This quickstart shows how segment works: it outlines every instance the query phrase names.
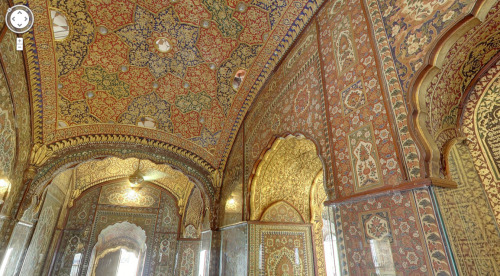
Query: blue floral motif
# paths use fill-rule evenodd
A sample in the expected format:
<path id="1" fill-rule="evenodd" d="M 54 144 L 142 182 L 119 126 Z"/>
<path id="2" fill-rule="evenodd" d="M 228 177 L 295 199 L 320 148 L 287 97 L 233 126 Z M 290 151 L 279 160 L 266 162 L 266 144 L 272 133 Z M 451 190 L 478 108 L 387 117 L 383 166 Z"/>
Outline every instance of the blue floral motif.
<path id="1" fill-rule="evenodd" d="M 135 12 L 135 23 L 124 27 L 120 29 L 116 32 L 131 48 L 129 55 L 130 64 L 135 66 L 148 67 L 153 75 L 158 78 L 170 73 L 178 77 L 183 78 L 186 72 L 187 66 L 195 66 L 203 62 L 201 55 L 195 45 L 198 38 L 199 28 L 188 24 L 181 23 L 172 6 L 156 15 L 138 6 Z M 149 49 L 152 47 L 150 38 L 153 34 L 161 34 L 170 37 L 176 38 L 174 54 L 163 56 Z"/>
<path id="2" fill-rule="evenodd" d="M 190 138 L 190 140 L 204 148 L 206 148 L 209 146 L 215 146 L 217 143 L 220 136 L 221 131 L 218 131 L 214 133 L 210 132 L 207 128 L 203 127 L 201 131 L 200 137 L 196 137 Z"/>

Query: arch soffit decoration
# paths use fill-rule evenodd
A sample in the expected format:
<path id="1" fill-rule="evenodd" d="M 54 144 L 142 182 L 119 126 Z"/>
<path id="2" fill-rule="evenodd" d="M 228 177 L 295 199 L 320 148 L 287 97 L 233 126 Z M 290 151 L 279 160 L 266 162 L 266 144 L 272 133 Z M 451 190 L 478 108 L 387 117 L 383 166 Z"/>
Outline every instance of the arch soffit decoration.
<path id="1" fill-rule="evenodd" d="M 54 176 L 63 171 L 69 168 L 75 167 L 82 163 L 96 159 L 103 159 L 109 157 L 117 157 L 121 159 L 136 158 L 143 160 L 149 160 L 153 163 L 159 165 L 163 164 L 168 165 L 174 169 L 181 171 L 187 176 L 196 184 L 199 185 L 201 190 L 212 200 L 215 195 L 215 191 L 212 182 L 212 174 L 187 160 L 180 158 L 174 153 L 142 145 L 121 144 L 107 145 L 96 144 L 81 146 L 50 153 L 50 157 L 45 160 L 38 168 L 33 178 L 28 195 L 41 192 Z M 44 155 L 36 153 L 39 151 L 48 151 L 52 150 L 43 145 L 38 150 L 35 145 L 35 149 L 32 153 L 32 160 L 34 155 Z"/>
<path id="2" fill-rule="evenodd" d="M 320 170 L 315 177 L 311 186 L 310 199 L 310 207 L 311 217 L 310 222 L 314 224 L 317 215 L 321 216 L 323 206 L 324 202 L 328 199 L 326 192 L 324 188 L 324 171 Z"/>
<path id="3" fill-rule="evenodd" d="M 289 141 L 297 141 L 307 148 L 307 151 L 301 153 L 308 153 L 315 156 L 314 158 L 305 162 L 306 163 L 312 166 L 310 172 L 311 178 L 302 182 L 312 185 L 318 174 L 324 170 L 324 163 L 319 152 L 317 144 L 314 140 L 300 133 L 295 135 L 287 133 L 286 135 L 273 137 L 268 144 L 268 147 L 261 153 L 260 157 L 255 163 L 249 179 L 247 202 L 247 206 L 250 206 L 247 215 L 250 220 L 257 220 L 261 218 L 263 213 L 273 204 L 279 201 L 284 201 L 298 211 L 301 216 L 303 221 L 308 221 L 310 214 L 310 210 L 304 211 L 302 212 L 296 209 L 299 208 L 286 199 L 278 199 L 272 200 L 265 206 L 260 206 L 257 211 L 255 203 L 257 186 L 260 185 L 262 175 L 263 175 L 275 157 L 276 152 L 279 151 L 280 147 Z M 307 191 L 307 206 L 302 206 L 308 209 L 310 208 L 310 185 Z M 285 160 L 281 167 L 289 169 L 291 163 L 286 161 Z M 326 174 L 322 174 L 323 179 L 322 183 L 325 184 L 326 182 L 324 178 Z M 278 172 L 270 174 L 276 176 L 282 174 Z M 300 160 L 304 161 L 304 159 L 296 158 L 293 160 Z"/>
<path id="4" fill-rule="evenodd" d="M 52 156 L 38 169 L 26 194 L 27 195 L 23 200 L 23 210 L 27 210 L 32 205 L 31 209 L 36 209 L 36 207 L 42 203 L 43 194 L 47 187 L 57 175 L 69 169 L 73 169 L 85 162 L 93 162 L 110 158 L 118 158 L 123 160 L 129 158 L 138 158 L 142 160 L 148 160 L 152 165 L 170 167 L 172 171 L 178 171 L 186 176 L 195 186 L 199 188 L 203 196 L 207 198 L 212 216 L 215 193 L 211 180 L 211 174 L 197 167 L 189 166 L 192 165 L 169 155 L 165 155 L 160 151 L 153 152 L 144 150 L 144 146 L 138 145 L 132 146 L 127 144 L 122 148 L 111 148 L 105 145 L 101 146 L 96 143 L 95 147 L 87 148 L 78 147 L 71 150 L 66 149 Z M 151 183 L 161 185 L 157 180 Z M 190 193 L 192 189 L 189 189 L 186 193 Z M 22 211 L 18 216 L 22 216 Z M 98 184 L 97 181 L 93 184 Z"/>
<path id="5" fill-rule="evenodd" d="M 121 159 L 116 157 L 109 157 L 101 160 L 93 160 L 82 163 L 74 168 L 74 180 L 73 199 L 77 198 L 82 192 L 97 185 L 111 181 L 128 180 L 128 177 L 136 171 L 140 159 L 134 158 Z M 168 165 L 162 164 L 155 164 L 148 160 L 141 160 L 141 167 L 140 171 L 144 174 L 146 182 L 150 183 L 165 189 L 173 195 L 178 200 L 178 204 L 180 208 L 185 205 L 187 197 L 196 185 L 182 172 L 174 169 Z M 158 174 L 161 178 L 154 179 Z"/>
<path id="6" fill-rule="evenodd" d="M 443 146 L 451 139 L 457 137 L 451 137 L 438 145 L 436 137 L 429 123 L 430 118 L 432 115 L 426 103 L 428 99 L 428 91 L 444 81 L 443 76 L 457 69 L 451 67 L 450 63 L 458 61 L 473 52 L 475 45 L 470 45 L 464 49 L 464 44 L 471 39 L 465 39 L 468 32 L 471 32 L 488 22 L 487 18 L 488 14 L 497 2 L 494 0 L 478 0 L 470 13 L 465 15 L 437 41 L 427 55 L 424 64 L 416 75 L 417 77 L 412 81 L 408 95 L 410 121 L 409 130 L 418 137 L 415 140 L 423 153 L 425 163 L 423 177 L 440 177 L 442 167 L 441 163 L 442 159 Z M 454 90 L 447 86 L 444 92 L 453 93 L 461 93 L 454 106 L 458 108 L 467 95 L 461 89 Z M 467 79 L 468 83 L 464 86 L 468 87 L 476 79 L 478 74 L 483 73 L 478 71 L 475 75 Z M 454 120 L 455 128 L 459 123 L 458 115 Z M 453 47 L 461 46 L 460 51 L 454 51 Z M 489 37 L 495 32 L 492 32 L 486 36 Z M 463 50 L 467 51 L 467 55 L 463 54 Z M 477 35 L 477 33 L 473 33 L 472 36 Z M 479 56 L 479 58 L 484 58 L 484 56 Z M 487 63 L 482 66 L 487 67 Z M 445 118 L 440 118 L 441 122 Z M 494 16 L 500 16 L 498 13 Z M 480 29 L 484 31 L 485 27 Z M 446 111 L 450 113 L 451 109 Z M 458 130 L 454 133 L 458 134 Z"/>
<path id="7" fill-rule="evenodd" d="M 193 226 L 196 229 L 198 237 L 201 233 L 201 230 L 203 222 L 203 219 L 206 215 L 205 211 L 206 205 L 204 197 L 202 192 L 195 189 L 190 190 L 186 197 L 186 203 L 183 210 L 179 210 L 182 212 L 181 231 L 184 236 L 189 225 Z M 196 218 L 192 217 L 199 214 L 199 217 Z M 201 208 L 201 213 L 197 212 L 200 211 L 196 208 Z"/>

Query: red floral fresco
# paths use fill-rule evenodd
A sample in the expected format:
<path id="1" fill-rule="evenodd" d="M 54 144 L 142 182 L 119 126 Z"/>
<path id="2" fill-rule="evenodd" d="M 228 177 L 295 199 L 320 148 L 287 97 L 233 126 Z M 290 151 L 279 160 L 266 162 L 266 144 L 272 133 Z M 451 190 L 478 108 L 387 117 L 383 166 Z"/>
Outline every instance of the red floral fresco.
<path id="1" fill-rule="evenodd" d="M 340 6 L 333 2 L 318 13 L 318 21 L 320 32 L 320 48 L 322 56 L 324 76 L 329 109 L 327 111 L 332 134 L 332 152 L 335 158 L 339 190 L 339 197 L 349 196 L 356 193 L 355 184 L 357 173 L 350 160 L 360 160 L 355 151 L 349 152 L 348 135 L 357 129 L 369 124 L 373 124 L 373 145 L 379 157 L 376 161 L 380 167 L 380 177 L 384 185 L 397 185 L 403 180 L 403 176 L 395 139 L 390 126 L 389 116 L 384 97 L 384 86 L 379 77 L 376 54 L 371 36 L 368 30 L 369 26 L 361 4 L 350 2 L 346 2 Z M 354 45 L 355 49 L 348 62 L 355 62 L 347 67 L 342 60 L 342 56 L 335 55 L 335 49 L 343 45 Z M 355 93 L 361 101 L 353 105 L 351 99 Z M 342 68 L 343 73 L 339 74 L 338 64 L 344 64 Z M 348 43 L 340 43 L 347 39 L 353 39 Z M 344 17 L 336 16 L 343 13 Z M 337 44 L 335 39 L 341 39 Z M 343 22 L 339 22 L 343 18 Z"/>
<path id="2" fill-rule="evenodd" d="M 443 243 L 438 226 L 436 223 L 428 192 L 424 190 L 419 190 L 415 192 L 407 191 L 391 195 L 372 198 L 354 203 L 343 204 L 339 206 L 340 212 L 339 222 L 343 230 L 343 236 L 346 249 L 348 269 L 351 275 L 368 275 L 375 272 L 377 268 L 373 261 L 380 256 L 372 255 L 377 253 L 370 241 L 375 241 L 387 239 L 392 255 L 393 270 L 397 271 L 398 275 L 435 275 L 442 273 L 441 275 L 451 275 L 449 265 L 445 256 Z"/>
<path id="3" fill-rule="evenodd" d="M 255 163 L 273 137 L 282 135 L 286 133 L 301 133 L 316 141 L 323 160 L 330 160 L 326 120 L 324 116 L 325 109 L 323 99 L 323 89 L 321 79 L 321 71 L 317 46 L 317 39 L 315 26 L 311 25 L 305 32 L 282 64 L 278 71 L 272 76 L 260 94 L 257 102 L 249 112 L 244 122 L 245 134 L 245 182 L 247 181 Z M 326 169 L 331 173 L 330 163 L 325 161 Z"/>

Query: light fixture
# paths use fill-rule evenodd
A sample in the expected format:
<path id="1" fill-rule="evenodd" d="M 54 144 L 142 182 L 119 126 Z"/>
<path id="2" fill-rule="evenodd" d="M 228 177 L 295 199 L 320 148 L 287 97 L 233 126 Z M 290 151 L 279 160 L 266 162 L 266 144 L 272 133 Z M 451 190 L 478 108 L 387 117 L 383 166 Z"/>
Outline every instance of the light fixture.
<path id="1" fill-rule="evenodd" d="M 8 178 L 0 171 L 0 204 L 3 204 L 5 199 L 5 197 L 7 194 L 10 186 L 10 182 Z"/>
<path id="2" fill-rule="evenodd" d="M 140 159 L 136 170 L 133 174 L 129 176 L 129 181 L 132 189 L 137 189 L 137 190 L 141 188 L 141 185 L 144 180 L 144 176 L 143 175 L 140 171 Z"/>

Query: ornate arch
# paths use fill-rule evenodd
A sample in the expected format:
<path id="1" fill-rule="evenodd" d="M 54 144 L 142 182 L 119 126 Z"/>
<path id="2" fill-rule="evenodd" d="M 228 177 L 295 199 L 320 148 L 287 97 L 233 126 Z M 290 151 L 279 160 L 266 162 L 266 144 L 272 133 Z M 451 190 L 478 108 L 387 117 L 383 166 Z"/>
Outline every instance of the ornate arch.
<path id="1" fill-rule="evenodd" d="M 315 177 L 319 171 L 323 170 L 324 165 L 318 153 L 318 148 L 314 142 L 302 135 L 288 135 L 285 137 L 277 137 L 273 139 L 271 147 L 263 152 L 260 159 L 254 164 L 254 173 L 250 176 L 249 195 L 247 201 L 250 208 L 249 220 L 259 220 L 265 209 L 272 203 L 280 200 L 284 200 L 295 207 L 305 222 L 310 220 L 310 187 Z M 275 185 L 279 185 L 281 189 L 276 189 Z M 297 168 L 301 172 L 294 173 Z M 303 186 L 303 189 L 297 188 Z"/>
<path id="2" fill-rule="evenodd" d="M 451 139 L 461 136 L 460 132 L 457 128 L 461 107 L 469 87 L 477 78 L 485 67 L 488 67 L 492 59 L 500 50 L 500 33 L 497 28 L 500 23 L 500 14 L 497 1 L 491 0 L 479 0 L 475 5 L 471 12 L 467 14 L 437 42 L 427 56 L 425 61 L 427 65 L 422 67 L 410 87 L 408 98 L 410 112 L 410 131 L 418 136 L 417 143 L 419 147 L 423 149 L 424 165 L 423 177 L 442 177 L 442 154 L 444 145 Z"/>
<path id="3" fill-rule="evenodd" d="M 41 164 L 33 167 L 38 167 L 31 183 L 27 189 L 25 197 L 22 204 L 23 210 L 27 209 L 29 204 L 40 204 L 39 199 L 45 189 L 56 175 L 68 169 L 76 167 L 85 162 L 113 157 L 123 159 L 132 158 L 145 159 L 158 166 L 167 165 L 173 169 L 182 172 L 192 182 L 196 185 L 207 199 L 210 210 L 214 210 L 215 199 L 215 189 L 213 185 L 213 172 L 187 158 L 180 156 L 175 152 L 149 145 L 126 143 L 100 143 L 94 141 L 60 149 L 43 146 L 35 146 L 31 156 L 32 164 Z"/>

